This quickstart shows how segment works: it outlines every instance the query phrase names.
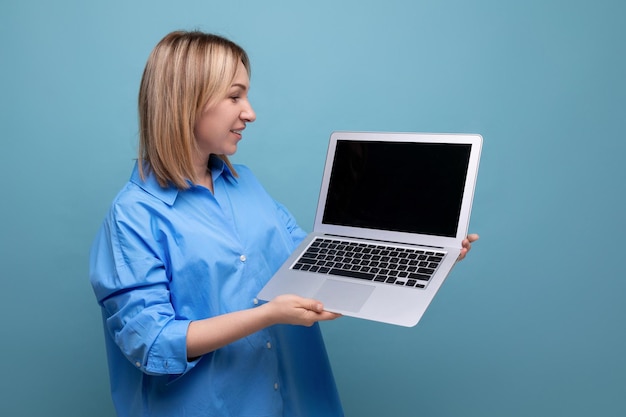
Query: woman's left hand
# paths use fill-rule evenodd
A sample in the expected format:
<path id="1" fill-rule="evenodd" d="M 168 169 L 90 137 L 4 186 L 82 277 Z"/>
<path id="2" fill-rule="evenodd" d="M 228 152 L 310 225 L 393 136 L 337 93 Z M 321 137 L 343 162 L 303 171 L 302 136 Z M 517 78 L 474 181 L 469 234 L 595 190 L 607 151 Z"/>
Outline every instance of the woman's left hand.
<path id="1" fill-rule="evenodd" d="M 459 261 L 465 258 L 468 253 L 471 249 L 472 243 L 478 240 L 480 235 L 476 234 L 470 234 L 463 240 L 462 244 L 462 248 L 459 256 L 457 260 L 458 261 Z"/>

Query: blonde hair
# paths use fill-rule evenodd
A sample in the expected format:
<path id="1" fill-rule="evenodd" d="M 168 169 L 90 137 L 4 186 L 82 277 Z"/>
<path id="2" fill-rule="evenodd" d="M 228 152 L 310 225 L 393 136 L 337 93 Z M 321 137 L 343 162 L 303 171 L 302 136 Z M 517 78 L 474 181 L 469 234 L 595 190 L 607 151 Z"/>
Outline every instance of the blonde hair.
<path id="1" fill-rule="evenodd" d="M 203 108 L 211 105 L 226 95 L 235 75 L 239 61 L 243 63 L 246 69 L 250 73 L 249 57 L 241 47 L 229 40 L 219 36 L 196 31 L 176 31 L 167 35 L 158 43 L 149 56 L 141 81 L 138 100 L 139 120 L 139 147 L 138 152 L 140 176 L 145 179 L 145 169 L 153 171 L 160 185 L 164 187 L 172 183 L 181 190 L 189 187 L 187 180 L 194 180 L 195 174 L 192 164 L 193 156 L 197 151 L 197 144 L 194 135 L 194 126 Z M 218 155 L 227 165 L 236 174 L 226 155 Z"/>

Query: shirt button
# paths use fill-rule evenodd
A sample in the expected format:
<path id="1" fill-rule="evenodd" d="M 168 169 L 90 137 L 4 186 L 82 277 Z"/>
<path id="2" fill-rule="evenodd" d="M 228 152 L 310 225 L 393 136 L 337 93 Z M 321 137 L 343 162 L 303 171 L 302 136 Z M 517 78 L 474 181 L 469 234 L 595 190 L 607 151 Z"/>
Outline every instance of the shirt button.
<path id="1" fill-rule="evenodd" d="M 253 301 L 252 301 L 254 305 L 258 305 L 259 304 L 259 300 L 256 298 L 254 298 Z"/>
<path id="2" fill-rule="evenodd" d="M 279 384 L 277 383 L 274 384 L 274 389 L 277 390 L 278 390 L 279 386 Z"/>
<path id="3" fill-rule="evenodd" d="M 247 258 L 246 257 L 246 256 L 242 254 L 239 259 L 240 259 L 241 262 L 245 262 Z"/>
<path id="4" fill-rule="evenodd" d="M 138 369 L 139 368 L 141 367 L 141 364 L 138 360 L 136 363 L 135 361 L 135 365 Z"/>
<path id="5" fill-rule="evenodd" d="M 271 349 L 272 345 L 271 346 L 271 342 L 267 342 L 266 346 L 267 346 L 268 349 Z"/>

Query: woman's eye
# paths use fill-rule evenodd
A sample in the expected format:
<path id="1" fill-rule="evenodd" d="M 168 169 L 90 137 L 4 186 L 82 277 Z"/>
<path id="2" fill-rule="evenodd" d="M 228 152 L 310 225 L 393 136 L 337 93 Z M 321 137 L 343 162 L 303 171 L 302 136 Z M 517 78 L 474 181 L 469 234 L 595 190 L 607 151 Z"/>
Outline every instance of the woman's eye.
<path id="1" fill-rule="evenodd" d="M 231 96 L 230 98 L 233 102 L 237 102 L 240 98 L 239 96 Z"/>

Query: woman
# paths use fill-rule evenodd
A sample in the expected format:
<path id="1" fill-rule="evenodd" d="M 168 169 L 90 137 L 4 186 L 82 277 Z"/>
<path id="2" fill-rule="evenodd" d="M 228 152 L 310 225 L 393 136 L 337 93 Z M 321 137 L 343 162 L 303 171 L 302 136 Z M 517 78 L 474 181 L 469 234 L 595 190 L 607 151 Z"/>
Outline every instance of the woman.
<path id="1" fill-rule="evenodd" d="M 245 51 L 227 39 L 199 32 L 173 32 L 163 38 L 151 53 L 142 78 L 139 96 L 140 145 L 138 162 L 129 181 L 116 197 L 93 245 L 90 262 L 90 278 L 103 314 L 113 400 L 119 416 L 339 416 L 343 415 L 317 321 L 336 319 L 339 315 L 325 311 L 321 302 L 292 295 L 282 296 L 262 305 L 254 297 L 306 234 L 283 206 L 274 201 L 245 166 L 232 166 L 227 156 L 235 153 L 246 125 L 257 118 L 248 100 L 250 65 Z"/>

